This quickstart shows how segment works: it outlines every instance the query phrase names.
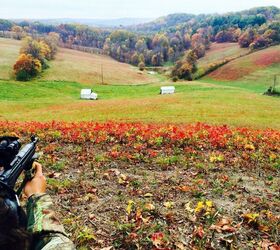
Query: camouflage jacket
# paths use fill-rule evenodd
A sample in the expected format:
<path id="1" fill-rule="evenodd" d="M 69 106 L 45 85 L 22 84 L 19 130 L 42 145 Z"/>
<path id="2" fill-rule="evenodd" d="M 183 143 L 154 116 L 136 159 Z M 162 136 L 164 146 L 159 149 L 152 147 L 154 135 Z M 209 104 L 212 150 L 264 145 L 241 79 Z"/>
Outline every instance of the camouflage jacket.
<path id="1" fill-rule="evenodd" d="M 56 217 L 53 206 L 53 203 L 50 196 L 46 194 L 39 195 L 34 195 L 29 198 L 27 204 L 27 216 L 28 220 L 27 229 L 33 236 L 33 244 L 32 249 L 37 250 L 41 249 L 46 250 L 70 250 L 75 249 L 73 244 L 66 234 L 64 228 L 60 223 Z"/>

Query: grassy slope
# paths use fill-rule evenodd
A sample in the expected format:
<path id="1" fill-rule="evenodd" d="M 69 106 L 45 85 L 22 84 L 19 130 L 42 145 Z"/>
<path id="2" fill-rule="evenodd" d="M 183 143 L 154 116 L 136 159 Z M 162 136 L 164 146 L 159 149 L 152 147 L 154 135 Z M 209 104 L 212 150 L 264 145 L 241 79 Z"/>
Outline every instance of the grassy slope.
<path id="1" fill-rule="evenodd" d="M 110 84 L 138 84 L 157 81 L 158 80 L 143 72 L 139 72 L 138 69 L 127 64 L 120 63 L 107 56 L 90 54 L 68 49 L 59 49 L 56 60 L 50 62 L 50 68 L 43 73 L 39 80 L 48 81 L 64 81 L 86 83 L 90 84 L 101 82 L 101 65 L 103 65 L 104 78 L 104 82 Z M 11 78 L 12 70 L 12 66 L 15 62 L 18 56 L 21 43 L 18 41 L 0 38 L 0 79 L 4 79 L 7 80 Z"/>
<path id="2" fill-rule="evenodd" d="M 210 48 L 206 53 L 206 55 L 198 60 L 198 68 L 207 68 L 207 65 L 217 62 L 221 61 L 227 58 L 240 56 L 246 54 L 249 50 L 245 48 L 240 48 L 238 44 L 236 43 L 213 43 Z"/>
<path id="3" fill-rule="evenodd" d="M 274 75 L 280 74 L 280 45 L 274 46 L 235 60 L 227 64 L 213 72 L 201 81 L 205 81 L 217 84 L 242 88 L 259 93 L 263 93 L 268 87 L 272 85 L 273 81 Z M 279 85 L 280 83 L 278 79 Z"/>
<path id="4" fill-rule="evenodd" d="M 20 41 L 13 40 L 0 38 L 0 79 L 10 79 L 10 78 L 12 74 L 12 66 L 15 62 L 18 56 L 20 45 Z"/>
<path id="5" fill-rule="evenodd" d="M 160 84 L 137 86 L 102 86 L 98 85 L 93 88 L 100 95 L 101 99 L 97 101 L 83 101 L 79 100 L 79 91 L 85 85 L 74 83 L 47 82 L 29 83 L 0 82 L 1 93 L 0 95 L 1 119 L 18 120 L 37 120 L 41 121 L 54 120 L 64 120 L 68 121 L 85 120 L 93 120 L 98 121 L 113 120 L 155 122 L 175 122 L 180 123 L 201 121 L 216 124 L 227 124 L 237 126 L 263 127 L 280 128 L 279 122 L 274 118 L 280 116 L 279 103 L 279 99 L 264 96 L 235 88 L 212 85 L 207 83 L 176 83 L 177 94 L 169 96 L 162 96 L 158 95 Z"/>
<path id="6" fill-rule="evenodd" d="M 101 83 L 101 67 L 103 67 L 104 82 L 110 84 L 139 84 L 143 83 L 152 82 L 156 80 L 145 73 L 138 71 L 138 69 L 127 64 L 120 63 L 107 56 L 101 55 L 95 55 L 67 49 L 60 49 L 57 55 L 55 60 L 50 63 L 50 69 L 45 72 L 42 79 L 51 81 L 55 80 L 68 81 L 74 81 L 84 83 Z"/>
<path id="7" fill-rule="evenodd" d="M 149 122 L 174 122 L 181 123 L 201 121 L 216 124 L 227 124 L 237 126 L 265 127 L 280 128 L 279 122 L 275 118 L 280 116 L 279 103 L 279 98 L 266 97 L 253 92 L 260 92 L 254 84 L 250 89 L 246 84 L 248 89 L 244 89 L 242 84 L 217 82 L 210 79 L 206 81 L 189 83 L 185 82 L 175 84 L 177 93 L 171 96 L 159 96 L 159 89 L 162 84 L 169 84 L 164 77 L 160 76 L 152 79 L 161 83 L 133 86 L 126 86 L 94 85 L 85 83 L 50 81 L 36 81 L 25 83 L 4 80 L 0 81 L 0 119 L 15 120 L 37 120 L 41 121 L 56 120 L 76 121 L 81 120 L 95 120 L 99 121 L 112 120 L 140 121 Z M 133 78 L 136 71 L 128 65 L 118 63 L 108 58 L 67 50 L 62 50 L 58 55 L 57 60 L 52 62 L 51 68 L 47 70 L 42 79 L 59 79 L 59 77 L 72 78 L 86 83 L 89 76 L 86 71 L 92 69 L 92 72 L 98 71 L 100 63 L 97 59 L 108 62 L 104 64 L 104 68 L 111 67 L 112 72 L 111 83 L 117 83 L 121 81 L 133 83 L 142 83 L 137 77 Z M 81 101 L 78 96 L 82 87 L 91 87 L 99 94 L 100 100 L 96 101 Z M 267 79 L 267 75 L 278 70 L 278 66 L 272 66 L 255 72 L 260 83 Z M 6 51 L 6 58 L 16 57 L 18 53 L 14 53 L 19 45 L 18 41 L 12 41 L 12 45 L 2 46 L 2 51 Z M 0 75 L 4 73 L 8 60 L 0 66 Z M 255 84 L 254 78 L 249 74 L 250 81 Z M 151 82 L 143 77 L 144 84 Z M 118 65 L 119 69 L 110 66 L 114 64 Z M 236 84 L 236 86 L 222 86 L 226 84 L 231 85 Z M 0 44 L 7 41 L 0 40 Z"/>

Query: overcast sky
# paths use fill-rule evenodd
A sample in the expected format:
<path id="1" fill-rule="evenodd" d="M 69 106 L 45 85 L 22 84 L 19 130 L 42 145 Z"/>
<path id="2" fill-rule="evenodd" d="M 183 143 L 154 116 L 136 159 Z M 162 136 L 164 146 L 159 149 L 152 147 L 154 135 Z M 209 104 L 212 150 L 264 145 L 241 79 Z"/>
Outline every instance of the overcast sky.
<path id="1" fill-rule="evenodd" d="M 280 0 L 197 0 L 0 0 L 0 18 L 83 18 L 106 19 L 130 17 L 143 18 L 154 18 L 168 14 L 181 12 L 194 14 L 207 13 L 225 13 L 225 12 L 242 10 L 258 6 L 267 6 L 272 5 L 280 7 Z"/>

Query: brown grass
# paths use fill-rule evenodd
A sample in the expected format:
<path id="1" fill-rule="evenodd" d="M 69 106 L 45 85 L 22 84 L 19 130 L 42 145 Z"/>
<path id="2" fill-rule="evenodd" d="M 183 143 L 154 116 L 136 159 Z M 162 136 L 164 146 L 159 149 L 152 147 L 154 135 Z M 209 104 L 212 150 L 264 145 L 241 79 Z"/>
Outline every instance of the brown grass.
<path id="1" fill-rule="evenodd" d="M 217 62 L 222 61 L 227 58 L 234 57 L 235 57 L 246 54 L 248 51 L 248 49 L 242 48 L 241 49 L 237 43 L 213 43 L 210 48 L 206 53 L 206 55 L 202 58 L 198 60 L 198 67 L 201 68 L 207 67 L 209 64 Z"/>
<path id="2" fill-rule="evenodd" d="M 55 60 L 51 62 L 50 67 L 43 75 L 42 79 L 47 80 L 54 81 L 52 80 L 67 81 L 94 84 L 101 83 L 101 69 L 103 66 L 104 82 L 108 84 L 141 84 L 155 81 L 155 79 L 150 77 L 145 73 L 138 71 L 138 69 L 127 64 L 118 62 L 107 56 L 91 54 L 67 49 L 59 49 L 58 53 Z"/>
<path id="3" fill-rule="evenodd" d="M 91 54 L 68 49 L 64 49 L 60 48 L 55 60 L 50 62 L 50 68 L 45 71 L 40 78 L 40 80 L 55 81 L 63 81 L 76 82 L 90 84 L 94 83 L 95 84 L 101 82 L 101 66 L 103 66 L 104 78 L 104 82 L 107 84 L 139 84 L 150 83 L 158 80 L 144 72 L 140 72 L 138 68 L 124 63 L 117 62 L 108 56 Z M 12 78 L 12 68 L 19 54 L 19 50 L 21 45 L 21 41 L 0 38 L 0 79 L 4 79 L 7 80 Z"/>
<path id="4" fill-rule="evenodd" d="M 274 50 L 266 50 L 255 58 L 255 64 L 260 67 L 264 67 L 269 66 L 275 63 L 279 63 L 280 61 L 280 46 L 278 46 L 278 49 Z"/>
<path id="5" fill-rule="evenodd" d="M 169 123 L 182 123 L 205 122 L 212 124 L 228 124 L 232 126 L 239 126 L 259 128 L 267 128 L 267 127 L 279 129 L 279 121 L 274 117 L 279 117 L 279 100 L 257 94 L 246 92 L 236 88 L 228 87 L 213 88 L 209 86 L 204 89 L 184 92 L 173 95 L 161 96 L 156 93 L 152 96 L 137 98 L 128 98 L 124 99 L 120 98 L 94 101 L 69 100 L 53 103 L 30 104 L 13 102 L 8 103 L 1 102 L 2 109 L 0 119 L 3 120 L 7 119 L 11 120 L 28 121 L 49 121 L 53 120 L 58 121 L 99 121 L 103 122 L 108 120 L 117 121 L 135 122 L 138 121 L 144 122 Z"/>
<path id="6" fill-rule="evenodd" d="M 224 66 L 209 74 L 210 77 L 216 80 L 236 80 L 263 68 L 271 65 L 276 63 L 280 63 L 280 45 L 274 46 L 251 54 L 247 56 L 242 57 L 230 62 Z"/>
<path id="7" fill-rule="evenodd" d="M 11 78 L 13 70 L 12 69 L 13 65 L 15 62 L 18 56 L 21 43 L 20 41 L 0 38 L 0 79 L 4 79 L 6 80 Z"/>

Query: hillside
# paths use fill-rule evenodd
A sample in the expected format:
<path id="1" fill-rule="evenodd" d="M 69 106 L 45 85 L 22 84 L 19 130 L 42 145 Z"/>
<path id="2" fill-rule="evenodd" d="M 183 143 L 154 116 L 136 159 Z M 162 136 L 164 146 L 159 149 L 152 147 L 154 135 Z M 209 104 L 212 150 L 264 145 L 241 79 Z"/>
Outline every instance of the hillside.
<path id="1" fill-rule="evenodd" d="M 55 18 L 53 19 L 27 19 L 29 20 L 23 19 L 17 19 L 11 20 L 17 23 L 29 21 L 30 22 L 38 22 L 49 25 L 70 24 L 74 24 L 72 23 L 78 24 L 87 25 L 95 27 L 112 27 L 110 28 L 122 26 L 136 25 L 152 21 L 151 18 L 128 18 L 108 19 L 101 19 L 81 18 Z"/>
<path id="2" fill-rule="evenodd" d="M 280 135 L 279 131 L 236 128 L 225 126 L 210 126 L 205 124 L 185 125 L 164 125 L 108 122 L 104 123 L 84 122 L 67 123 L 55 121 L 47 123 L 32 122 L 28 123 L 24 122 L 17 123 L 4 121 L 0 123 L 0 133 L 16 133 L 24 141 L 29 140 L 28 136 L 36 131 L 40 139 L 38 145 L 42 154 L 40 158 L 48 184 L 48 192 L 53 198 L 56 211 L 78 249 L 158 249 L 208 249 L 211 243 L 211 249 L 238 249 L 259 249 L 259 245 L 270 245 L 264 249 L 279 250 L 279 215 L 280 209 L 279 194 Z M 155 243 L 161 244 L 161 248 L 154 248 Z"/>
<path id="3" fill-rule="evenodd" d="M 275 117 L 280 117 L 279 103 L 279 99 L 261 95 L 237 88 L 221 86 L 214 84 L 194 82 L 190 83 L 183 82 L 175 84 L 177 93 L 173 95 L 160 96 L 159 93 L 160 84 L 151 84 L 139 86 L 125 86 L 97 85 L 93 87 L 94 91 L 98 93 L 100 99 L 97 101 L 84 101 L 79 98 L 80 89 L 89 85 L 65 82 L 31 82 L 21 83 L 9 81 L 0 81 L 0 120 L 6 120 L 29 121 L 50 121 L 54 120 L 59 121 L 119 121 L 163 123 L 182 123 L 205 122 L 212 124 L 228 124 L 234 126 L 242 126 L 260 128 L 280 128 L 279 122 Z"/>
<path id="4" fill-rule="evenodd" d="M 248 48 L 240 48 L 240 46 L 236 43 L 212 43 L 210 49 L 206 51 L 206 53 L 204 57 L 203 57 L 198 60 L 198 67 L 199 69 L 203 69 L 207 68 L 210 64 L 222 61 L 227 58 L 241 56 L 249 52 Z"/>
<path id="5" fill-rule="evenodd" d="M 165 31 L 174 32 L 186 27 L 191 27 L 195 30 L 203 27 L 207 24 L 212 26 L 218 30 L 227 28 L 231 26 L 238 26 L 239 28 L 243 28 L 246 26 L 254 25 L 255 20 L 259 25 L 266 20 L 271 20 L 275 19 L 280 12 L 280 9 L 274 6 L 269 6 L 267 7 L 258 7 L 242 11 L 237 12 L 233 12 L 221 14 L 203 14 L 197 15 L 182 13 L 171 14 L 166 16 L 161 17 L 155 20 L 150 22 L 129 27 L 128 28 L 134 31 L 143 32 L 156 32 Z"/>
<path id="6" fill-rule="evenodd" d="M 51 62 L 50 67 L 43 76 L 42 79 L 45 80 L 74 81 L 82 83 L 101 83 L 101 67 L 103 67 L 104 82 L 107 84 L 141 84 L 155 81 L 155 79 L 149 76 L 144 72 L 140 72 L 137 68 L 127 64 L 118 62 L 111 58 L 107 56 L 101 55 L 97 55 L 66 49 L 60 49 L 57 55 L 55 60 Z"/>
<path id="7" fill-rule="evenodd" d="M 155 79 L 145 73 L 139 72 L 137 68 L 127 64 L 118 62 L 108 56 L 91 54 L 67 49 L 59 49 L 58 53 L 55 60 L 50 62 L 50 68 L 44 72 L 40 79 L 44 81 L 52 80 L 53 81 L 64 81 L 84 83 L 92 84 L 101 83 L 101 66 L 103 66 L 104 82 L 107 84 L 141 84 L 156 81 Z M 4 79 L 6 80 L 11 79 L 12 67 L 18 57 L 21 44 L 19 41 L 0 38 L 0 52 L 1 56 L 0 61 L 0 79 Z"/>
<path id="8" fill-rule="evenodd" d="M 6 39 L 0 38 L 0 79 L 10 79 L 12 75 L 12 66 L 15 62 L 18 56 L 21 42 L 16 40 Z"/>
<path id="9" fill-rule="evenodd" d="M 238 86 L 243 88 L 247 88 L 254 89 L 259 92 L 264 92 L 272 84 L 273 76 L 280 73 L 280 45 L 261 50 L 256 52 L 252 54 L 242 57 L 230 62 L 211 73 L 204 79 L 211 82 L 220 83 L 232 86 Z"/>

